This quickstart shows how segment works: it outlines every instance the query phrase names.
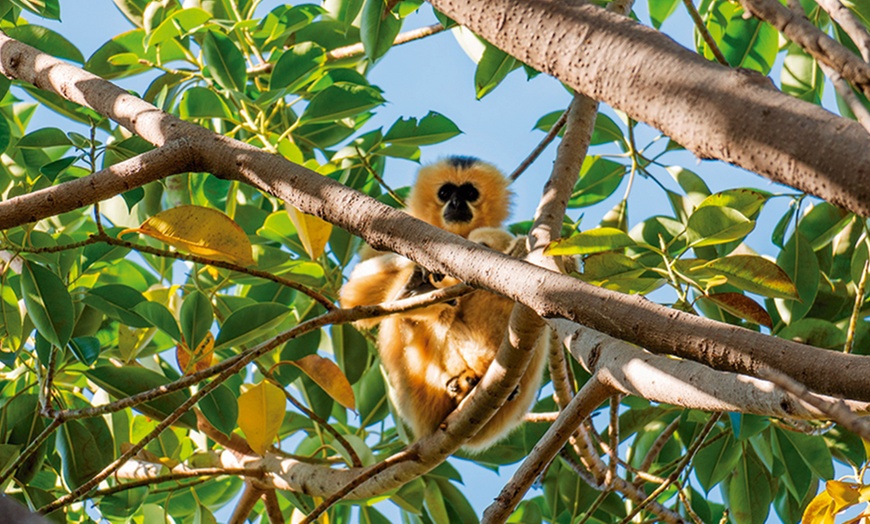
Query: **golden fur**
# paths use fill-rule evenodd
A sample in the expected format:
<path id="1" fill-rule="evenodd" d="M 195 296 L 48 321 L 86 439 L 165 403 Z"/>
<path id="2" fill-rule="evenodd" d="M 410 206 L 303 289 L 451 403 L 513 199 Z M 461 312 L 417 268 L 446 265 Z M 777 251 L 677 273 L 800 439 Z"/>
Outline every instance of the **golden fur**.
<path id="1" fill-rule="evenodd" d="M 495 356 L 506 332 L 513 302 L 496 294 L 478 290 L 453 301 L 359 323 L 365 328 L 380 324 L 378 342 L 381 359 L 389 378 L 391 399 L 417 438 L 434 433 L 447 415 L 455 408 L 487 370 Z M 520 243 L 507 232 L 498 228 L 507 216 L 510 196 L 504 176 L 493 166 L 476 161 L 468 167 L 456 166 L 448 160 L 422 168 L 408 203 L 409 213 L 432 224 L 454 232 L 496 250 L 515 255 Z M 420 275 L 420 269 L 411 261 L 391 252 L 367 259 L 357 265 L 341 292 L 342 307 L 375 304 L 407 296 L 412 281 Z M 516 393 L 465 446 L 471 450 L 482 450 L 503 437 L 519 424 L 535 398 L 539 389 L 548 335 L 542 335 Z M 439 188 L 447 182 L 457 185 L 472 183 L 480 190 L 480 199 L 472 204 L 473 217 L 468 224 L 446 223 L 442 216 L 442 207 L 435 196 Z M 451 277 L 429 280 L 436 287 L 444 287 L 458 282 Z"/>

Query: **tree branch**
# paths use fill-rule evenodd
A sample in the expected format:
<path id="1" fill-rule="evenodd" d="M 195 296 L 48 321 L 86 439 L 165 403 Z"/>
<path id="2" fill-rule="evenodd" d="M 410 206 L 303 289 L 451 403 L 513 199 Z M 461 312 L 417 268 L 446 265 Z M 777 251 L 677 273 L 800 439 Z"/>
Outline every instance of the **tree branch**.
<path id="1" fill-rule="evenodd" d="M 776 0 L 740 0 L 746 11 L 760 19 L 769 23 L 787 38 L 801 47 L 820 62 L 835 70 L 846 79 L 870 96 L 870 65 L 859 57 L 819 29 L 803 16 L 797 14 Z"/>
<path id="2" fill-rule="evenodd" d="M 816 0 L 816 3 L 834 19 L 857 46 L 865 62 L 870 62 L 870 33 L 867 29 L 854 13 L 846 7 L 838 0 Z"/>
<path id="3" fill-rule="evenodd" d="M 810 193 L 864 216 L 870 215 L 870 136 L 856 123 L 851 123 L 816 106 L 796 99 L 771 88 L 768 79 L 715 64 L 686 49 L 662 34 L 586 2 L 503 0 L 429 0 L 432 5 L 499 48 L 535 68 L 558 79 L 591 98 L 602 101 L 664 132 L 701 158 L 717 158 Z M 852 80 L 870 78 L 863 73 L 870 67 L 849 52 L 855 75 L 842 75 Z"/>
<path id="4" fill-rule="evenodd" d="M 564 445 L 582 421 L 590 415 L 592 411 L 613 394 L 614 390 L 600 382 L 594 375 L 575 396 L 556 421 L 538 442 L 497 497 L 494 503 L 485 510 L 481 524 L 488 524 L 504 522 L 514 509 L 528 489 Z"/>

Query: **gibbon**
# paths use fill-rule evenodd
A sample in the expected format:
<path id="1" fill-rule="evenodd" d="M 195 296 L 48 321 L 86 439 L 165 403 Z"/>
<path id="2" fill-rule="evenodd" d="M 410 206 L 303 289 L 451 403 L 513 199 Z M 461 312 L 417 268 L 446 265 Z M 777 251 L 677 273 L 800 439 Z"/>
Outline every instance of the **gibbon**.
<path id="1" fill-rule="evenodd" d="M 506 332 L 513 303 L 510 299 L 482 290 L 476 290 L 455 300 L 408 312 L 362 321 L 359 326 L 369 328 L 379 324 L 378 350 L 389 379 L 390 398 L 416 438 L 434 433 L 447 415 L 454 410 L 484 374 L 494 358 Z M 524 256 L 524 243 L 499 227 L 509 214 L 511 194 L 505 176 L 494 166 L 471 157 L 450 157 L 421 169 L 407 201 L 407 212 L 415 217 L 493 249 L 516 256 Z M 341 306 L 348 308 L 394 300 L 457 283 L 453 277 L 431 274 L 411 261 L 393 253 L 373 253 L 356 266 L 340 293 Z M 539 389 L 549 336 L 543 333 L 536 345 L 532 359 L 514 394 L 464 447 L 470 451 L 480 451 L 492 445 L 518 425 L 536 397 Z"/>

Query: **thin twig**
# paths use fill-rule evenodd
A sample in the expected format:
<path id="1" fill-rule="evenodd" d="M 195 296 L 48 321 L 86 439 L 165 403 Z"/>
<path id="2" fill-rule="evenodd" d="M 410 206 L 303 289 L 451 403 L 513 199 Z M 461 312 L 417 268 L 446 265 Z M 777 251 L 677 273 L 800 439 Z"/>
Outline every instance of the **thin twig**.
<path id="1" fill-rule="evenodd" d="M 406 449 L 361 472 L 352 480 L 325 500 L 303 519 L 299 524 L 309 524 L 313 522 L 323 513 L 368 479 L 398 463 L 418 459 L 418 455 L 414 452 Z"/>
<path id="2" fill-rule="evenodd" d="M 619 440 L 619 408 L 622 396 L 623 395 L 617 394 L 610 398 L 610 421 L 608 429 L 610 442 L 609 459 L 608 467 L 604 482 L 608 487 L 612 486 L 617 474 L 617 467 L 619 460 L 618 452 Z"/>
<path id="3" fill-rule="evenodd" d="M 870 269 L 870 258 L 865 261 L 857 289 L 852 313 L 851 313 L 844 346 L 844 353 L 851 353 L 854 342 L 857 323 L 864 300 L 868 273 L 868 269 Z"/>
<path id="4" fill-rule="evenodd" d="M 532 151 L 510 175 L 508 179 L 512 182 L 516 181 L 522 174 L 540 155 L 555 138 L 565 125 L 567 118 L 568 111 L 567 110 L 562 113 L 557 121 L 553 125 L 546 135 Z"/>
<path id="5" fill-rule="evenodd" d="M 785 391 L 816 408 L 847 429 L 858 435 L 866 440 L 870 440 L 870 421 L 857 416 L 840 400 L 832 402 L 822 398 L 812 392 L 804 385 L 781 372 L 768 367 L 763 367 L 758 370 L 758 376 L 771 382 Z"/>
<path id="6" fill-rule="evenodd" d="M 846 7 L 838 0 L 816 0 L 816 3 L 834 19 L 857 46 L 861 55 L 865 62 L 870 62 L 870 33 L 854 13 Z"/>
<path id="7" fill-rule="evenodd" d="M 692 0 L 682 0 L 689 14 L 692 19 L 695 26 L 705 43 L 719 63 L 727 67 L 731 66 L 710 33 L 698 11 L 694 5 Z"/>
<path id="8" fill-rule="evenodd" d="M 92 417 L 126 409 L 188 387 L 217 374 L 235 365 L 242 360 L 249 362 L 255 359 L 287 341 L 310 331 L 331 324 L 340 324 L 402 312 L 424 307 L 437 303 L 457 298 L 473 290 L 470 286 L 460 284 L 436 290 L 416 296 L 379 305 L 361 306 L 351 309 L 337 309 L 304 322 L 266 342 L 228 359 L 218 363 L 204 370 L 187 375 L 175 381 L 108 404 L 75 410 L 52 411 L 49 415 L 58 418 L 62 421 Z"/>
<path id="9" fill-rule="evenodd" d="M 350 458 L 352 467 L 362 467 L 362 463 L 356 452 L 343 436 L 324 419 L 301 403 L 286 390 L 283 384 L 274 379 L 273 374 L 262 366 L 259 362 L 255 362 L 256 366 L 265 377 L 283 391 L 286 398 L 291 404 L 301 411 L 310 419 L 332 435 L 346 450 Z"/>
<path id="10" fill-rule="evenodd" d="M 361 150 L 355 146 L 355 149 L 360 160 L 364 168 L 388 193 L 394 200 L 402 206 L 405 207 L 405 202 L 385 181 L 371 166 Z"/>
<path id="11" fill-rule="evenodd" d="M 491 524 L 504 522 L 522 498 L 529 488 L 568 440 L 583 420 L 608 397 L 615 393 L 611 388 L 601 383 L 594 375 L 574 397 L 555 423 L 548 430 L 535 446 L 494 501 L 484 512 L 482 524 Z"/>
<path id="12" fill-rule="evenodd" d="M 120 483 L 112 487 L 94 491 L 91 495 L 96 498 L 115 494 L 127 490 L 145 486 L 155 486 L 162 483 L 192 478 L 223 476 L 244 476 L 249 477 L 262 478 L 265 473 L 261 470 L 246 468 L 200 468 L 176 472 L 158 476 Z"/>
<path id="13" fill-rule="evenodd" d="M 631 521 L 634 517 L 648 505 L 656 500 L 656 498 L 675 482 L 690 463 L 708 435 L 721 417 L 721 413 L 717 413 L 712 415 L 698 436 L 679 463 L 674 471 L 668 477 L 665 482 L 660 485 L 645 499 L 639 504 L 633 508 L 619 524 L 626 524 Z"/>
<path id="14" fill-rule="evenodd" d="M 656 439 L 651 446 L 646 456 L 637 469 L 640 471 L 648 472 L 652 464 L 656 459 L 663 448 L 667 443 L 678 428 L 680 423 L 680 417 L 678 416 L 668 425 Z"/>
<path id="15" fill-rule="evenodd" d="M 525 415 L 524 420 L 525 422 L 536 423 L 552 423 L 558 418 L 559 412 L 545 412 L 541 413 L 531 412 Z"/>
<path id="16" fill-rule="evenodd" d="M 854 92 L 851 86 L 846 79 L 844 79 L 838 71 L 818 61 L 819 66 L 824 74 L 830 79 L 837 93 L 846 104 L 862 127 L 870 133 L 870 112 Z"/>

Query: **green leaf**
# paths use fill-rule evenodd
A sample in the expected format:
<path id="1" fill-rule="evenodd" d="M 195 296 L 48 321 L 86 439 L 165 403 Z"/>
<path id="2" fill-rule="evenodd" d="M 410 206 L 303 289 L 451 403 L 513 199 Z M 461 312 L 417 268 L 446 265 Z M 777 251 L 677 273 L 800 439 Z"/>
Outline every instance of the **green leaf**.
<path id="1" fill-rule="evenodd" d="M 151 71 L 147 63 L 165 63 L 184 59 L 186 55 L 183 47 L 175 40 L 166 41 L 159 46 L 152 46 L 146 51 L 143 43 L 146 36 L 144 29 L 136 29 L 117 35 L 104 44 L 91 55 L 85 65 L 85 69 L 106 79 L 111 79 L 130 76 Z M 137 60 L 131 63 L 118 63 L 116 57 L 128 56 L 137 57 L 144 60 L 145 64 L 141 63 Z"/>
<path id="2" fill-rule="evenodd" d="M 63 424 L 56 434 L 56 448 L 61 458 L 62 470 L 64 481 L 70 489 L 76 488 L 88 481 L 103 469 L 111 459 L 107 460 L 103 451 L 105 447 L 98 435 L 94 435 L 84 423 L 78 420 L 70 420 Z M 103 418 L 92 419 L 105 425 Z"/>
<path id="3" fill-rule="evenodd" d="M 383 0 L 366 0 L 363 7 L 360 25 L 360 38 L 367 57 L 372 63 L 384 55 L 391 47 L 402 26 L 402 21 L 391 12 L 387 10 L 387 3 Z"/>
<path id="4" fill-rule="evenodd" d="M 142 27 L 143 21 L 143 14 L 146 7 L 150 0 L 113 0 L 117 8 L 123 13 L 125 17 L 138 27 Z"/>
<path id="5" fill-rule="evenodd" d="M 790 324 L 804 317 L 812 306 L 817 294 L 820 281 L 820 271 L 818 261 L 809 241 L 798 232 L 791 237 L 777 257 L 777 265 L 782 268 L 795 284 L 800 300 L 775 299 L 776 309 L 785 324 Z"/>
<path id="6" fill-rule="evenodd" d="M 22 8 L 32 12 L 44 18 L 56 20 L 60 20 L 60 11 L 59 0 L 9 0 L 14 4 Z"/>
<path id="7" fill-rule="evenodd" d="M 778 33 L 772 26 L 754 17 L 743 19 L 744 9 L 737 4 L 729 2 L 717 2 L 708 14 L 706 22 L 707 27 L 731 67 L 742 67 L 754 70 L 766 75 L 770 72 L 778 51 Z M 710 59 L 714 58 L 712 51 L 704 46 L 704 55 Z"/>
<path id="8" fill-rule="evenodd" d="M 65 347 L 71 336 L 75 320 L 75 312 L 71 297 L 66 286 L 60 278 L 44 266 L 26 260 L 22 265 L 21 280 L 21 291 L 28 315 L 39 332 L 48 341 L 60 348 Z"/>
<path id="9" fill-rule="evenodd" d="M 6 151 L 9 145 L 11 136 L 11 128 L 8 120 L 4 117 L 0 117 L 0 154 Z"/>
<path id="10" fill-rule="evenodd" d="M 69 344 L 71 349 L 78 360 L 88 366 L 92 365 L 96 360 L 100 353 L 101 345 L 99 340 L 97 337 L 89 336 L 90 337 L 73 338 Z"/>
<path id="11" fill-rule="evenodd" d="M 319 92 L 314 96 L 301 116 L 300 121 L 308 124 L 324 122 L 332 122 L 357 115 L 384 103 L 384 99 L 376 88 L 360 85 L 341 83 L 332 85 Z"/>
<path id="12" fill-rule="evenodd" d="M 568 204 L 569 208 L 587 207 L 602 201 L 611 195 L 619 186 L 626 171 L 625 165 L 596 156 L 587 156 L 582 165 L 578 181 L 575 186 Z"/>
<path id="13" fill-rule="evenodd" d="M 209 422 L 223 434 L 229 436 L 237 426 L 238 412 L 238 404 L 237 399 L 230 389 L 226 384 L 222 384 L 215 389 L 199 401 L 198 405 Z"/>
<path id="14" fill-rule="evenodd" d="M 4 28 L 4 32 L 10 37 L 27 44 L 39 50 L 58 58 L 69 60 L 80 64 L 84 64 L 84 57 L 79 49 L 71 42 L 61 35 L 45 27 L 31 24 L 25 24 L 14 27 L 10 27 Z"/>
<path id="15" fill-rule="evenodd" d="M 648 0 L 648 6 L 650 17 L 653 27 L 660 29 L 664 21 L 676 10 L 679 0 Z"/>
<path id="16" fill-rule="evenodd" d="M 840 232 L 852 222 L 855 216 L 844 210 L 826 202 L 821 202 L 810 209 L 801 219 L 798 226 L 798 231 L 809 240 L 814 251 L 817 251 L 829 244 Z"/>
<path id="17" fill-rule="evenodd" d="M 181 334 L 176 320 L 167 307 L 160 303 L 148 301 L 142 301 L 134 306 L 131 310 L 168 335 L 177 342 L 181 342 Z"/>
<path id="18" fill-rule="evenodd" d="M 224 101 L 213 91 L 203 87 L 193 87 L 185 91 L 179 104 L 179 113 L 182 119 L 201 118 L 220 118 L 232 120 L 232 116 L 229 109 Z"/>
<path id="19" fill-rule="evenodd" d="M 213 31 L 207 31 L 203 37 L 202 50 L 204 59 L 210 73 L 217 83 L 225 89 L 244 93 L 247 77 L 245 60 L 241 52 L 233 41 L 223 34 Z"/>
<path id="20" fill-rule="evenodd" d="M 192 7 L 173 12 L 171 15 L 161 22 L 159 26 L 148 35 L 145 40 L 145 47 L 151 47 L 170 39 L 189 34 L 195 29 L 201 26 L 207 22 L 212 18 L 211 14 L 204 10 L 196 7 Z"/>
<path id="21" fill-rule="evenodd" d="M 749 218 L 754 219 L 760 211 L 765 202 L 770 198 L 771 194 L 763 191 L 744 188 L 737 188 L 724 191 L 708 196 L 698 204 L 698 208 L 710 206 L 726 207 L 734 209 Z"/>
<path id="22" fill-rule="evenodd" d="M 776 334 L 778 337 L 825 349 L 841 349 L 845 343 L 846 337 L 844 330 L 827 320 L 812 318 L 803 318 L 789 324 Z"/>
<path id="23" fill-rule="evenodd" d="M 323 48 L 311 42 L 304 42 L 291 47 L 281 54 L 272 71 L 269 83 L 269 90 L 276 90 L 282 89 L 292 93 L 297 91 L 307 84 L 315 79 L 315 74 L 322 69 L 326 62 L 326 54 Z"/>
<path id="24" fill-rule="evenodd" d="M 605 227 L 592 229 L 552 243 L 545 250 L 545 255 L 551 256 L 564 255 L 583 255 L 609 251 L 635 245 L 635 241 L 624 232 L 618 229 Z"/>
<path id="25" fill-rule="evenodd" d="M 383 140 L 394 145 L 404 145 L 419 146 L 440 143 L 461 134 L 460 129 L 451 120 L 437 112 L 431 111 L 417 123 L 417 119 L 413 117 L 407 119 L 401 118 L 396 121 L 387 132 Z"/>
<path id="26" fill-rule="evenodd" d="M 820 104 L 824 85 L 824 78 L 816 60 L 797 45 L 789 43 L 780 76 L 782 91 L 802 100 L 816 104 Z"/>
<path id="27" fill-rule="evenodd" d="M 596 119 L 590 143 L 590 145 L 598 145 L 613 142 L 617 142 L 621 144 L 625 144 L 623 133 L 618 124 L 605 114 L 598 112 L 596 115 Z"/>
<path id="28" fill-rule="evenodd" d="M 331 18 L 345 23 L 349 25 L 353 23 L 363 6 L 363 0 L 323 0 L 323 7 Z"/>
<path id="29" fill-rule="evenodd" d="M 50 180 L 54 182 L 58 176 L 78 160 L 78 157 L 65 157 L 40 167 L 39 171 Z"/>
<path id="30" fill-rule="evenodd" d="M 759 461 L 754 453 L 744 447 L 744 453 L 738 461 L 734 476 L 730 481 L 728 486 L 726 504 L 731 509 L 731 517 L 736 524 L 764 524 L 767 518 L 773 498 L 770 488 L 770 482 L 764 467 Z"/>
<path id="31" fill-rule="evenodd" d="M 704 490 L 708 492 L 717 484 L 731 475 L 742 452 L 742 447 L 734 441 L 730 434 L 716 440 L 710 439 L 710 444 L 702 447 L 697 453 L 693 462 L 695 473 Z"/>
<path id="32" fill-rule="evenodd" d="M 84 371 L 85 375 L 115 398 L 120 399 L 159 387 L 167 384 L 171 381 L 163 375 L 144 368 L 132 366 L 116 367 L 109 364 Z M 160 420 L 164 419 L 190 397 L 186 390 L 179 390 L 138 405 L 136 409 L 149 416 Z M 196 417 L 192 411 L 188 411 L 175 423 L 191 429 L 196 429 Z"/>
<path id="33" fill-rule="evenodd" d="M 442 495 L 437 483 L 431 481 L 426 483 L 424 494 L 425 507 L 430 518 L 436 524 L 450 524 L 450 519 L 447 513 L 447 509 Z"/>
<path id="34" fill-rule="evenodd" d="M 735 209 L 728 207 L 707 206 L 698 208 L 689 218 L 687 225 L 687 236 L 691 247 L 697 247 L 721 244 L 734 241 L 741 240 L 755 228 L 755 222 L 751 220 Z"/>
<path id="35" fill-rule="evenodd" d="M 481 99 L 497 87 L 506 76 L 514 69 L 520 66 L 518 61 L 503 51 L 487 43 L 486 42 L 484 52 L 477 66 L 474 79 L 475 85 L 476 98 Z"/>
<path id="36" fill-rule="evenodd" d="M 209 331 L 214 320 L 214 314 L 211 302 L 206 295 L 197 290 L 188 294 L 185 298 L 182 305 L 180 313 L 180 320 L 182 333 L 184 340 L 190 348 L 196 348 Z"/>
<path id="37" fill-rule="evenodd" d="M 27 134 L 18 140 L 17 147 L 23 148 L 42 149 L 50 147 L 57 147 L 64 146 L 68 147 L 74 145 L 63 131 L 57 128 L 43 128 Z"/>
<path id="38" fill-rule="evenodd" d="M 140 328 L 152 327 L 148 321 L 133 311 L 136 305 L 146 300 L 142 294 L 129 286 L 118 284 L 111 284 L 103 286 L 91 288 L 83 298 L 83 302 L 104 313 L 108 316 L 128 326 Z"/>
<path id="39" fill-rule="evenodd" d="M 797 289 L 787 274 L 777 265 L 762 257 L 754 255 L 732 255 L 714 260 L 696 268 L 711 270 L 728 278 L 728 282 L 742 290 L 773 298 L 798 299 Z"/>
<path id="40" fill-rule="evenodd" d="M 224 321 L 219 334 L 215 342 L 215 351 L 224 347 L 239 346 L 259 337 L 270 331 L 284 320 L 285 315 L 290 312 L 290 308 L 282 304 L 269 302 L 252 304 L 235 311 Z"/>

